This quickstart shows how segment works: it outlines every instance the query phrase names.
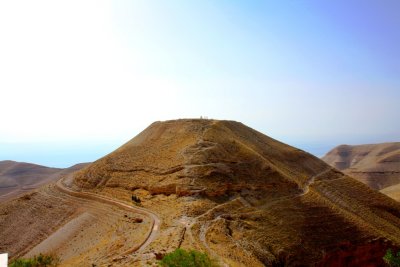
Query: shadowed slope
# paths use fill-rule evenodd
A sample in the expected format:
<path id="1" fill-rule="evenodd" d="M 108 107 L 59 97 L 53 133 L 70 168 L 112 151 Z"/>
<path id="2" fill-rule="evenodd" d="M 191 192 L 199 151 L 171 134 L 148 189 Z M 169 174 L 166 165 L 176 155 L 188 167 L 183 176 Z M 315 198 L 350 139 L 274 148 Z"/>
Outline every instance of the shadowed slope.
<path id="1" fill-rule="evenodd" d="M 371 187 L 371 188 L 380 190 L 386 187 L 400 183 L 400 142 L 395 143 L 389 143 L 353 146 L 345 145 L 338 146 L 326 154 L 322 159 L 329 164 L 364 183 Z"/>

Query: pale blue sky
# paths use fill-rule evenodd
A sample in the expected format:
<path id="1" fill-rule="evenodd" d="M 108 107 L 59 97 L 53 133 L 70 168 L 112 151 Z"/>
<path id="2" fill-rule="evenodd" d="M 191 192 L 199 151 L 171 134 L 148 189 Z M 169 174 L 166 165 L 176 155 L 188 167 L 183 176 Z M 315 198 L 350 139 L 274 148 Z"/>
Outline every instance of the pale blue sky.
<path id="1" fill-rule="evenodd" d="M 257 1 L 107 1 L 94 0 L 90 1 L 6 1 L 0 2 L 0 90 L 3 102 L 0 106 L 0 114 L 6 114 L 0 127 L 0 160 L 9 159 L 62 167 L 85 161 L 93 161 L 121 145 L 156 120 L 206 116 L 218 119 L 228 119 L 240 121 L 270 136 L 320 156 L 334 146 L 344 143 L 355 144 L 391 141 L 400 141 L 400 15 L 400 2 L 396 0 L 322 1 L 317 0 Z"/>

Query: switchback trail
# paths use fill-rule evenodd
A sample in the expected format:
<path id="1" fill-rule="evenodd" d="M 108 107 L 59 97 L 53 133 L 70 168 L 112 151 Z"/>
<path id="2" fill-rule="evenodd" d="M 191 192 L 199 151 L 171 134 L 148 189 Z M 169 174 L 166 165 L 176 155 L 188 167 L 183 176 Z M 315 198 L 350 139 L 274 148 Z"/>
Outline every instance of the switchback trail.
<path id="1" fill-rule="evenodd" d="M 271 202 L 263 206 L 263 209 L 265 209 L 280 202 L 281 202 L 296 198 L 306 195 L 310 191 L 310 187 L 315 181 L 315 179 L 326 174 L 333 169 L 329 166 L 328 168 L 310 177 L 305 183 L 301 192 L 295 195 L 283 197 Z M 198 219 L 206 215 L 220 207 L 227 205 L 232 202 L 237 200 L 242 201 L 243 205 L 248 206 L 248 204 L 245 200 L 239 197 L 227 202 L 223 203 L 214 207 L 202 214 L 197 217 L 187 226 L 185 226 L 187 229 L 189 234 L 193 239 L 193 235 L 191 229 L 197 222 L 198 224 Z M 199 240 L 211 255 L 218 256 L 212 249 L 208 246 L 206 238 L 207 232 L 210 225 L 209 221 L 201 225 L 199 233 Z M 222 216 L 218 215 L 213 221 L 220 218 Z M 221 264 L 226 265 L 222 261 Z"/>
<path id="2" fill-rule="evenodd" d="M 156 237 L 159 231 L 160 227 L 161 221 L 157 215 L 153 212 L 149 210 L 143 208 L 135 207 L 111 198 L 92 193 L 86 192 L 81 192 L 75 191 L 65 186 L 62 182 L 64 178 L 60 178 L 56 183 L 56 188 L 60 191 L 67 194 L 75 197 L 87 199 L 113 205 L 119 208 L 141 214 L 151 219 L 151 227 L 146 236 L 145 240 L 126 251 L 122 254 L 125 255 L 130 254 L 137 251 L 143 251 Z"/>

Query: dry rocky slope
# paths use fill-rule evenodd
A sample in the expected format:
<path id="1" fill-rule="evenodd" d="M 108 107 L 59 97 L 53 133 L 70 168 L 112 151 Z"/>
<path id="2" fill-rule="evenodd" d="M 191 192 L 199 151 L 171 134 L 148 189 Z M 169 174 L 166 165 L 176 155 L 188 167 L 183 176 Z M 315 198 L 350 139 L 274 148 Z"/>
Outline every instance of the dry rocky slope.
<path id="1" fill-rule="evenodd" d="M 126 253 L 131 251 L 138 244 L 142 244 L 147 236 L 151 223 L 147 217 L 132 211 L 108 204 L 103 201 L 98 201 L 80 197 L 74 197 L 59 190 L 52 183 L 23 196 L 0 204 L 0 252 L 7 252 L 12 260 L 18 257 L 31 257 L 40 253 L 54 253 L 61 258 L 61 266 L 100 266 L 116 266 L 112 263 Z"/>
<path id="2" fill-rule="evenodd" d="M 47 167 L 30 163 L 18 162 L 8 160 L 6 161 L 0 161 L 0 202 L 10 199 L 33 190 L 39 187 L 57 180 L 62 176 L 73 172 L 85 167 L 89 163 L 81 163 L 65 169 Z"/>
<path id="3" fill-rule="evenodd" d="M 159 255 L 178 247 L 199 249 L 207 252 L 224 266 L 267 266 L 284 264 L 290 266 L 378 266 L 382 263 L 382 257 L 388 247 L 398 247 L 400 243 L 400 204 L 395 201 L 331 167 L 319 159 L 305 152 L 270 138 L 238 122 L 210 120 L 176 120 L 154 123 L 137 136 L 115 151 L 76 173 L 73 182 L 75 189 L 127 201 L 134 195 L 141 198 L 143 207 L 157 213 L 162 222 L 157 238 L 140 254 L 129 255 L 117 263 L 121 265 L 133 263 L 147 265 L 155 262 L 154 253 Z"/>
<path id="4" fill-rule="evenodd" d="M 400 142 L 396 142 L 394 143 L 387 143 L 351 146 L 349 145 L 342 145 L 335 148 L 326 154 L 322 159 L 327 163 L 341 171 L 355 178 L 373 188 L 378 190 L 400 183 Z"/>

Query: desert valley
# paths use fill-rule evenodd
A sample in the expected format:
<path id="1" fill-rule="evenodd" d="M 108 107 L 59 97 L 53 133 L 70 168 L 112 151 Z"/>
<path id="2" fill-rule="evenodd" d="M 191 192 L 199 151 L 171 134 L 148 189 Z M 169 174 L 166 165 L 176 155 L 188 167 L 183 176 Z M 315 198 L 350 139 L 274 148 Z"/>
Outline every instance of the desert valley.
<path id="1" fill-rule="evenodd" d="M 339 146 L 320 159 L 308 153 L 275 140 L 241 123 L 233 121 L 200 119 L 184 119 L 154 123 L 120 148 L 92 163 L 80 164 L 67 169 L 54 169 L 30 164 L 7 161 L 0 162 L 0 251 L 8 252 L 11 260 L 21 257 L 31 257 L 40 253 L 52 253 L 61 259 L 61 266 L 157 266 L 159 259 L 176 248 L 193 249 L 207 253 L 220 266 L 381 266 L 387 249 L 398 249 L 400 245 L 400 207 L 399 198 L 400 174 L 399 143 L 358 146 Z"/>

